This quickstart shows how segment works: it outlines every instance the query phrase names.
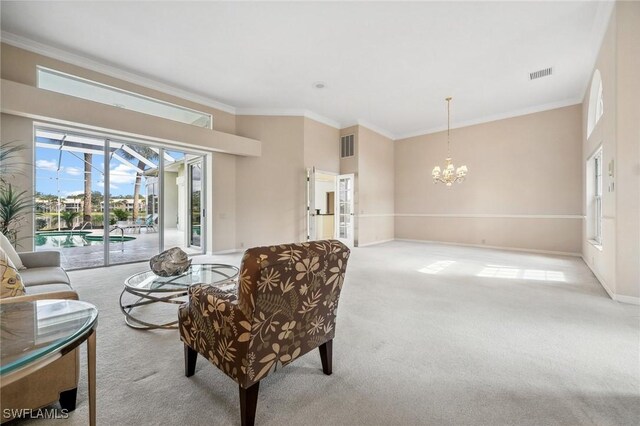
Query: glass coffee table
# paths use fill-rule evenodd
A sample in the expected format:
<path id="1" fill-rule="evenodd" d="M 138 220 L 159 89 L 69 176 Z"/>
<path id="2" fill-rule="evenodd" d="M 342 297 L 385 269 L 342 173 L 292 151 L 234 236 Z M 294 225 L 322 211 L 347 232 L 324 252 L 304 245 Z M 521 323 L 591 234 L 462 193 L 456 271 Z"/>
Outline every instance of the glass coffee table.
<path id="1" fill-rule="evenodd" d="M 142 318 L 140 314 L 140 308 L 157 303 L 176 304 L 182 304 L 190 286 L 198 284 L 213 285 L 224 291 L 232 291 L 236 288 L 239 269 L 235 266 L 224 264 L 194 264 L 184 273 L 176 276 L 164 277 L 156 275 L 150 270 L 133 275 L 125 280 L 123 290 L 120 296 L 120 308 L 124 315 L 126 324 L 133 328 L 140 329 L 177 329 L 177 314 L 174 316 L 175 320 L 160 322 Z M 131 302 L 124 301 L 132 296 L 136 299 Z M 152 313 L 147 312 L 147 316 Z"/>
<path id="2" fill-rule="evenodd" d="M 1 326 L 0 341 L 0 374 L 2 386 L 8 385 L 27 376 L 60 358 L 73 350 L 86 341 L 88 358 L 89 424 L 93 426 L 96 421 L 96 371 L 96 335 L 98 312 L 96 307 L 88 303 L 75 300 L 52 300 L 6 303 L 0 304 L 0 322 Z"/>

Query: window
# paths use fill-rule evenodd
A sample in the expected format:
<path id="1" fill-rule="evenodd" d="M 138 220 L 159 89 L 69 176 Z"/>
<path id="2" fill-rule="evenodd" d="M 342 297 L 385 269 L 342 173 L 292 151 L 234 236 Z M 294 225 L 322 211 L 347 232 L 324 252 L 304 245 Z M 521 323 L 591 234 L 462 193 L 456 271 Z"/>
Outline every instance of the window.
<path id="1" fill-rule="evenodd" d="M 596 70 L 593 77 L 589 94 L 589 102 L 587 122 L 587 138 L 590 136 L 602 116 L 604 112 L 603 91 L 603 86 L 600 71 Z"/>
<path id="2" fill-rule="evenodd" d="M 603 166 L 603 152 L 601 146 L 587 162 L 587 210 L 588 232 L 589 240 L 598 245 L 602 245 L 602 198 L 603 178 L 602 174 Z"/>
<path id="3" fill-rule="evenodd" d="M 126 109 L 204 128 L 212 128 L 212 116 L 209 114 L 131 92 L 79 77 L 42 67 L 38 67 L 37 71 L 38 83 L 39 88 L 100 103 Z"/>
<path id="4" fill-rule="evenodd" d="M 594 204 L 595 229 L 594 240 L 599 244 L 601 244 L 602 228 L 602 150 L 599 150 L 594 159 L 594 167 L 595 171 L 594 176 L 594 189 L 595 187 Z"/>

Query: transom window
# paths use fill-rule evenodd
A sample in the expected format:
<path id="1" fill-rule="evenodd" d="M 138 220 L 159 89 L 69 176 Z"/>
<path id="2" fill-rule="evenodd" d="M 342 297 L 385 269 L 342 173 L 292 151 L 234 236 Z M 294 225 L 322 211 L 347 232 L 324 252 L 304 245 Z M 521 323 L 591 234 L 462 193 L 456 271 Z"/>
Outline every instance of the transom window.
<path id="1" fill-rule="evenodd" d="M 37 67 L 38 88 L 44 89 L 96 102 L 163 118 L 204 128 L 212 129 L 212 115 L 128 91 L 58 71 L 42 67 Z"/>

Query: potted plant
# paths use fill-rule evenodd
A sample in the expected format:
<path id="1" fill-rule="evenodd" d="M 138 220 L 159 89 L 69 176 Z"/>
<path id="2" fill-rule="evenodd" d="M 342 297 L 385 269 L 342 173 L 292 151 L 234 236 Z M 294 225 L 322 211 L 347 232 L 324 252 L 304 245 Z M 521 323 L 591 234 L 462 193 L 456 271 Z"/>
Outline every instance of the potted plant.
<path id="1" fill-rule="evenodd" d="M 18 191 L 8 182 L 9 178 L 14 176 L 19 173 L 18 164 L 15 159 L 18 153 L 25 148 L 16 142 L 5 143 L 0 145 L 0 232 L 5 235 L 14 246 L 17 246 L 18 236 L 18 231 L 27 219 L 33 206 L 33 200 L 28 196 L 27 191 Z"/>

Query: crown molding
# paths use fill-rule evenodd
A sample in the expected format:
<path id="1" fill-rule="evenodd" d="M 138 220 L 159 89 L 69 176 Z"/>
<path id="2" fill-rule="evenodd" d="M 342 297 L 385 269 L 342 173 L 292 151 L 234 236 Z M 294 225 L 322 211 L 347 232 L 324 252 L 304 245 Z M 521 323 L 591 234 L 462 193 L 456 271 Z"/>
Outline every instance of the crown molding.
<path id="1" fill-rule="evenodd" d="M 578 98 L 572 98 L 561 101 L 539 105 L 522 109 L 504 113 L 500 113 L 486 116 L 476 119 L 451 124 L 451 129 L 466 127 L 500 120 L 504 119 L 517 117 L 540 112 L 576 105 L 582 103 L 582 97 Z M 409 138 L 431 134 L 447 130 L 447 126 L 439 126 L 433 128 L 405 133 L 397 136 L 396 140 L 408 139 Z"/>
<path id="2" fill-rule="evenodd" d="M 385 129 L 363 120 L 357 120 L 356 123 L 358 125 L 366 128 L 385 137 L 394 141 L 397 139 L 397 136 L 391 132 Z M 350 127 L 349 125 L 344 127 Z"/>
<path id="3" fill-rule="evenodd" d="M 229 113 L 236 114 L 236 108 L 232 106 L 212 99 L 207 97 L 183 90 L 141 75 L 126 71 L 116 67 L 102 63 L 68 51 L 47 45 L 6 31 L 2 31 L 0 37 L 1 42 L 35 53 L 94 71 L 131 83 L 197 103 Z"/>
<path id="4" fill-rule="evenodd" d="M 291 108 L 236 108 L 236 114 L 240 116 L 286 116 L 305 117 L 327 125 L 334 128 L 339 129 L 343 128 L 340 122 L 337 121 L 308 110 Z"/>

